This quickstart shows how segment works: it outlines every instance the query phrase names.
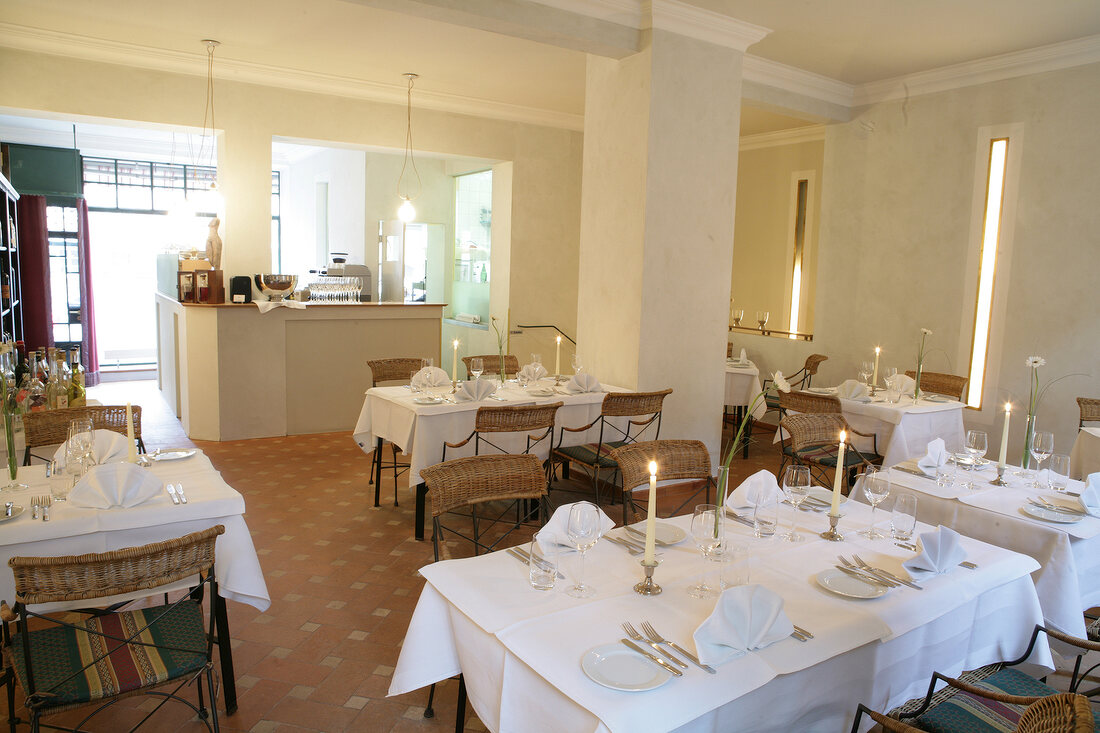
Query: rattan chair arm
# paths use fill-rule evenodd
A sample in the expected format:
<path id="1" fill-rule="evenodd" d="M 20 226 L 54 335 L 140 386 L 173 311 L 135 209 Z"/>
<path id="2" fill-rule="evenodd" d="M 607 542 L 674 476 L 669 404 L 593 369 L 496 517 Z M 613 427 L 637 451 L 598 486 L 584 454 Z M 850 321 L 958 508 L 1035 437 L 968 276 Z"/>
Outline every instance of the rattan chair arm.
<path id="1" fill-rule="evenodd" d="M 561 427 L 563 431 L 574 432 L 580 432 L 588 430 L 595 426 L 599 419 L 599 418 L 586 425 L 581 427 L 572 428 L 565 426 Z"/>
<path id="2" fill-rule="evenodd" d="M 1100 651 L 1100 643 L 1064 634 L 1053 629 L 1048 626 L 1043 628 L 1048 635 L 1058 640 L 1085 650 L 1096 651 Z"/>
<path id="3" fill-rule="evenodd" d="M 853 454 L 854 453 L 860 460 L 863 465 L 868 466 L 873 466 L 875 465 L 864 456 L 860 450 L 853 445 L 848 446 Z M 843 467 L 837 467 L 844 471 Z"/>
<path id="4" fill-rule="evenodd" d="M 473 432 L 471 432 L 469 436 L 460 442 L 456 443 L 444 442 L 444 446 L 451 448 L 458 448 L 463 446 L 467 444 L 473 438 L 477 431 L 476 430 Z"/>
<path id="5" fill-rule="evenodd" d="M 884 729 L 893 733 L 922 733 L 921 729 L 915 727 L 895 719 L 889 717 L 871 709 L 864 707 L 864 712 Z"/>
<path id="6" fill-rule="evenodd" d="M 650 424 L 654 422 L 657 418 L 657 414 L 655 413 L 645 420 L 629 420 L 629 425 L 641 426 L 645 426 Z"/>
<path id="7" fill-rule="evenodd" d="M 7 602 L 8 601 L 0 601 L 0 622 L 9 623 L 17 621 L 18 617 L 13 611 Z"/>
<path id="8" fill-rule="evenodd" d="M 845 429 L 849 432 L 859 436 L 864 437 L 872 438 L 877 440 L 877 435 L 874 433 L 866 433 L 858 431 L 850 427 L 850 425 Z"/>
<path id="9" fill-rule="evenodd" d="M 947 684 L 956 689 L 987 699 L 1008 704 L 1021 705 L 1029 705 L 1041 699 L 1046 696 L 1028 696 L 1012 695 L 993 692 L 989 690 L 974 686 L 954 678 L 940 676 Z"/>

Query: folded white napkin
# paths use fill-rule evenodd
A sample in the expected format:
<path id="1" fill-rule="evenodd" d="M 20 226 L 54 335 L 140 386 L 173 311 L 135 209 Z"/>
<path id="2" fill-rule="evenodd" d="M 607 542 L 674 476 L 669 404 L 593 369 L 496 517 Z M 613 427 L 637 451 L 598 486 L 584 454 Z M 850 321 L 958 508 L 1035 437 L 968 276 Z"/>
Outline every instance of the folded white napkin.
<path id="1" fill-rule="evenodd" d="M 918 574 L 940 574 L 948 572 L 957 567 L 966 557 L 966 553 L 960 544 L 960 535 L 953 530 L 941 525 L 937 530 L 923 533 L 919 536 L 924 550 L 918 555 L 903 563 L 903 567 L 916 578 Z"/>
<path id="2" fill-rule="evenodd" d="M 907 393 L 911 394 L 915 386 L 915 380 L 904 374 L 898 374 L 886 379 L 886 383 L 888 388 L 896 390 L 903 394 Z"/>
<path id="3" fill-rule="evenodd" d="M 535 536 L 540 546 L 548 549 L 561 547 L 576 550 L 576 546 L 570 541 L 568 534 L 568 521 L 573 503 L 559 506 L 552 516 Z M 599 508 L 601 519 L 601 536 L 614 528 L 615 523 Z"/>
<path id="4" fill-rule="evenodd" d="M 547 376 L 548 372 L 542 364 L 538 363 L 532 363 L 524 366 L 520 371 L 518 376 L 523 377 L 532 382 Z"/>
<path id="5" fill-rule="evenodd" d="M 936 477 L 938 468 L 945 466 L 947 462 L 948 454 L 944 440 L 940 438 L 936 438 L 927 444 L 927 454 L 917 461 L 917 465 L 924 474 L 931 477 Z"/>
<path id="6" fill-rule="evenodd" d="M 94 431 L 94 445 L 93 452 L 96 464 L 102 464 L 123 461 L 128 457 L 128 440 L 125 435 L 111 431 L 98 429 Z M 66 451 L 68 442 L 61 445 L 54 454 L 54 459 L 60 464 L 66 463 Z"/>
<path id="7" fill-rule="evenodd" d="M 740 349 L 739 359 L 742 363 L 743 362 L 747 361 L 747 357 L 746 350 L 743 348 Z"/>
<path id="8" fill-rule="evenodd" d="M 586 393 L 603 391 L 597 378 L 590 374 L 582 372 L 570 379 L 566 386 L 567 390 L 574 393 Z"/>
<path id="9" fill-rule="evenodd" d="M 480 401 L 486 399 L 498 389 L 498 383 L 494 380 L 484 379 L 465 382 L 457 391 L 454 398 L 458 401 Z"/>
<path id="10" fill-rule="evenodd" d="M 442 386 L 450 383 L 450 376 L 441 368 L 432 366 L 422 368 L 412 377 L 411 381 L 413 386 L 419 389 Z"/>
<path id="11" fill-rule="evenodd" d="M 724 591 L 718 599 L 713 612 L 693 633 L 698 658 L 703 664 L 718 665 L 742 655 L 749 651 L 762 648 L 790 636 L 794 628 L 783 610 L 784 601 L 778 594 L 760 585 L 744 585 L 730 588 Z"/>
<path id="12" fill-rule="evenodd" d="M 275 308 L 282 306 L 288 307 L 294 309 L 304 309 L 308 306 L 306 302 L 290 300 L 274 301 L 269 301 L 253 300 L 261 313 L 266 313 Z"/>
<path id="13" fill-rule="evenodd" d="M 1085 485 L 1082 489 L 1079 496 L 1078 501 L 1081 507 L 1089 514 L 1093 516 L 1100 517 L 1100 471 L 1089 475 L 1086 479 Z"/>
<path id="14" fill-rule="evenodd" d="M 98 509 L 127 508 L 144 503 L 163 491 L 163 485 L 159 478 L 152 472 L 130 463 L 114 463 L 92 467 L 88 472 L 73 488 L 68 499 L 75 506 Z"/>
<path id="15" fill-rule="evenodd" d="M 865 397 L 869 395 L 869 388 L 864 384 L 852 379 L 848 379 L 841 383 L 837 388 L 837 396 L 841 398 L 854 399 Z"/>
<path id="16" fill-rule="evenodd" d="M 768 503 L 779 496 L 780 490 L 776 476 L 764 468 L 746 479 L 733 491 L 728 495 L 725 504 L 728 509 L 746 508 Z"/>

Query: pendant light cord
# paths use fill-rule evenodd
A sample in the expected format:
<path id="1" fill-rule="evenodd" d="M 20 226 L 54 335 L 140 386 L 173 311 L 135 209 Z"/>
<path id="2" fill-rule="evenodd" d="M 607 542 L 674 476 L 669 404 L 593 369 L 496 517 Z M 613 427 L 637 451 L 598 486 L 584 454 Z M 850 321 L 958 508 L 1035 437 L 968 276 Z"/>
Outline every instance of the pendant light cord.
<path id="1" fill-rule="evenodd" d="M 415 159 L 413 155 L 411 125 L 411 98 L 414 82 L 418 75 L 409 73 L 405 75 L 408 79 L 407 100 L 407 127 L 404 160 L 397 184 L 397 197 L 410 201 L 418 197 L 422 190 L 421 180 L 415 164 Z M 412 196 L 402 194 L 401 188 L 406 169 L 410 164 L 415 175 L 417 185 L 416 194 Z"/>

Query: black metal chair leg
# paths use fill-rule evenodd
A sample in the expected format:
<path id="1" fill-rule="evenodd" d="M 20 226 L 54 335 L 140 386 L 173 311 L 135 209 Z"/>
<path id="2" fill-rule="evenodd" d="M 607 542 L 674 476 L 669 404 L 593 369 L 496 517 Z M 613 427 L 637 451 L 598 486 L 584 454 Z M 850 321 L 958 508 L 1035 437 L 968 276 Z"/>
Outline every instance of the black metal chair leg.
<path id="1" fill-rule="evenodd" d="M 435 713 L 433 706 L 436 684 L 434 683 L 430 686 L 427 704 L 423 716 L 424 718 L 429 719 L 433 718 Z"/>
<path id="2" fill-rule="evenodd" d="M 463 733 L 465 718 L 467 696 L 467 692 L 463 675 L 459 674 L 459 687 L 457 705 L 456 722 L 455 733 Z"/>
<path id="3" fill-rule="evenodd" d="M 397 445 L 391 443 L 393 454 L 394 491 L 394 506 L 398 508 L 398 490 L 397 486 L 398 470 L 398 462 L 397 458 L 398 454 L 398 449 Z"/>
<path id="4" fill-rule="evenodd" d="M 232 647 L 225 601 L 217 592 L 216 588 L 211 591 L 211 603 L 214 616 L 222 679 L 224 688 L 223 692 L 226 714 L 233 715 L 237 710 L 237 702 L 236 685 L 232 654 Z M 216 700 L 212 700 L 211 704 L 216 706 Z"/>

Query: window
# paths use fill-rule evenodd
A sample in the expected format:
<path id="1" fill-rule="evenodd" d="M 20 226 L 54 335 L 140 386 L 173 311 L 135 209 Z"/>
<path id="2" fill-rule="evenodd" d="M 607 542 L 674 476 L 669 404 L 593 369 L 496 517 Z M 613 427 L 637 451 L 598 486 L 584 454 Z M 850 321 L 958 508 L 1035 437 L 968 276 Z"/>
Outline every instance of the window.
<path id="1" fill-rule="evenodd" d="M 47 201 L 47 228 L 50 282 L 51 318 L 54 342 L 57 347 L 67 349 L 80 346 L 82 338 L 79 254 L 78 219 L 75 201 L 60 197 L 50 197 Z"/>
<path id="2" fill-rule="evenodd" d="M 483 323 L 489 322 L 489 286 L 491 272 L 492 170 L 456 176 L 455 220 L 454 279 L 452 294 L 453 314 L 480 314 Z"/>
<path id="3" fill-rule="evenodd" d="M 803 265 L 805 250 L 806 223 L 810 180 L 806 178 L 799 177 L 795 184 L 794 198 L 793 237 L 793 260 L 792 264 L 789 327 L 790 339 L 798 339 L 802 293 Z"/>

